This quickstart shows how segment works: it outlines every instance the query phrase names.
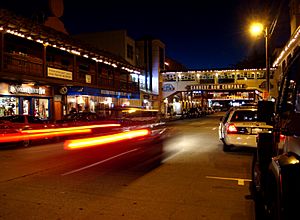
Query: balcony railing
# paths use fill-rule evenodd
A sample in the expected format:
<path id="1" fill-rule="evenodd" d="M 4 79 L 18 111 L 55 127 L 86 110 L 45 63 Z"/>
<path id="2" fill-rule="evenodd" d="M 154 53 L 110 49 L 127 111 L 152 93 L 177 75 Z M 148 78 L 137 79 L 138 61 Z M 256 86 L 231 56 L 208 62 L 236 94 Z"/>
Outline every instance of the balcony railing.
<path id="1" fill-rule="evenodd" d="M 4 53 L 3 58 L 3 68 L 5 71 L 14 73 L 22 75 L 26 75 L 36 77 L 44 77 L 43 70 L 43 62 L 41 58 L 33 57 L 32 56 L 15 53 Z M 85 71 L 77 68 L 77 76 L 76 81 L 82 83 L 94 85 L 98 85 L 102 89 L 106 89 L 116 91 L 126 92 L 130 92 L 134 93 L 139 92 L 139 87 L 138 83 L 134 82 L 127 82 L 126 80 L 116 79 L 100 76 L 97 83 L 96 78 L 96 71 Z M 47 62 L 47 66 L 54 68 L 68 71 L 73 72 L 73 65 L 63 65 L 58 62 Z M 91 83 L 88 83 L 87 80 L 86 75 L 90 75 Z"/>
<path id="2" fill-rule="evenodd" d="M 90 85 L 95 85 L 96 83 L 96 72 L 94 71 L 89 71 L 80 69 L 76 70 L 78 71 L 78 76 L 77 81 L 83 83 L 92 84 Z M 87 76 L 87 74 L 90 78 L 91 82 L 86 81 L 88 80 Z"/>
<path id="3" fill-rule="evenodd" d="M 200 79 L 200 84 L 214 84 L 214 79 Z"/>
<path id="4" fill-rule="evenodd" d="M 103 89 L 107 89 L 116 91 L 129 92 L 139 92 L 139 87 L 138 83 L 134 82 L 128 82 L 120 80 L 115 80 L 111 79 L 101 76 L 98 80 L 98 85 Z"/>
<path id="5" fill-rule="evenodd" d="M 17 53 L 4 53 L 3 58 L 3 66 L 4 70 L 11 72 L 20 73 L 27 75 L 41 77 L 43 76 L 43 63 L 41 58 L 28 56 L 19 54 Z"/>

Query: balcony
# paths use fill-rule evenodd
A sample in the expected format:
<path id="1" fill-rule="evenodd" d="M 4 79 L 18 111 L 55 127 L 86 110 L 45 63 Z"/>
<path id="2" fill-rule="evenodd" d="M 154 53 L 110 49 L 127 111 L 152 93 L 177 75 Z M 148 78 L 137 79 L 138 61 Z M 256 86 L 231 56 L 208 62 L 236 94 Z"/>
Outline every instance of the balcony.
<path id="1" fill-rule="evenodd" d="M 3 56 L 3 67 L 5 71 L 7 71 L 15 73 L 20 73 L 23 75 L 25 75 L 37 77 L 43 77 L 43 63 L 41 58 L 29 56 L 27 55 L 15 53 L 9 53 L 5 52 Z"/>

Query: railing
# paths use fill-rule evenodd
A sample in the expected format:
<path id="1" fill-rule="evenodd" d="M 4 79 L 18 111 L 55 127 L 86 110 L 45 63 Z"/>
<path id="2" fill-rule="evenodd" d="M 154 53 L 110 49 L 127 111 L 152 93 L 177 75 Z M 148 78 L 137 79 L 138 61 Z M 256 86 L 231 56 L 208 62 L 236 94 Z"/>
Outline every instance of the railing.
<path id="1" fill-rule="evenodd" d="M 86 83 L 91 85 L 95 85 L 96 83 L 96 73 L 95 71 L 91 71 L 83 70 L 78 68 L 78 77 L 76 81 L 80 82 L 81 83 Z M 87 81 L 86 75 L 90 75 L 91 79 L 91 81 L 89 84 Z"/>
<path id="2" fill-rule="evenodd" d="M 102 76 L 98 79 L 98 83 L 100 87 L 100 88 L 104 89 L 115 90 L 113 91 L 131 92 L 138 92 L 139 90 L 139 88 L 138 83 L 134 82 L 128 82 L 120 80 L 115 80 L 107 78 Z"/>
<path id="3" fill-rule="evenodd" d="M 214 79 L 200 79 L 200 84 L 214 84 Z"/>
<path id="4" fill-rule="evenodd" d="M 43 76 L 43 63 L 41 58 L 28 56 L 15 53 L 4 53 L 3 58 L 3 66 L 4 70 L 17 73 L 21 73 L 27 75 L 41 77 Z"/>
<path id="5" fill-rule="evenodd" d="M 128 85 L 128 91 L 131 92 L 139 92 L 140 88 L 139 90 L 139 86 L 137 82 L 129 82 Z"/>
<path id="6" fill-rule="evenodd" d="M 235 81 L 235 79 L 227 78 L 220 78 L 219 80 L 218 78 L 218 83 L 222 84 L 223 83 L 234 83 Z"/>
<path id="7" fill-rule="evenodd" d="M 73 66 L 71 65 L 62 65 L 61 63 L 57 62 L 47 62 L 47 66 L 48 66 L 52 68 L 63 70 L 73 72 Z"/>
<path id="8" fill-rule="evenodd" d="M 27 75 L 38 77 L 44 77 L 43 70 L 43 63 L 41 58 L 33 57 L 28 55 L 24 55 L 16 53 L 4 53 L 3 60 L 4 60 L 3 65 L 4 70 L 9 72 Z M 98 80 L 98 85 L 100 88 L 105 89 L 116 91 L 127 92 L 138 92 L 139 88 L 138 83 L 134 82 L 129 82 L 119 79 L 115 79 L 100 76 Z M 96 85 L 96 72 L 94 71 L 91 72 L 80 69 L 77 69 L 78 75 L 76 79 L 77 82 Z M 54 68 L 68 71 L 73 72 L 73 66 L 71 65 L 67 66 L 62 64 L 58 62 L 47 62 L 47 66 Z M 87 74 L 91 76 L 91 83 L 87 83 L 86 78 Z"/>
<path id="9" fill-rule="evenodd" d="M 98 86 L 99 84 L 100 88 L 107 89 L 112 89 L 114 88 L 114 84 L 113 79 L 111 79 L 104 77 L 99 77 L 98 82 Z"/>

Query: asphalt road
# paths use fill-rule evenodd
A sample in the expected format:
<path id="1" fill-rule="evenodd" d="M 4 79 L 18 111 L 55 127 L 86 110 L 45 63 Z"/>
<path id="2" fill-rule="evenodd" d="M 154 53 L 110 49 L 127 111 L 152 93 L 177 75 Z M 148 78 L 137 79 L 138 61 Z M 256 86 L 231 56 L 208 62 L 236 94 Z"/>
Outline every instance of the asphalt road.
<path id="1" fill-rule="evenodd" d="M 230 220 L 251 220 L 255 218 L 253 201 L 248 198 L 250 194 L 249 187 L 252 153 L 247 150 L 236 150 L 232 152 L 222 152 L 222 144 L 218 139 L 217 129 L 221 112 L 204 118 L 174 121 L 169 124 L 174 133 L 171 138 L 164 143 L 161 154 L 156 154 L 157 146 L 135 146 L 128 148 L 123 144 L 108 148 L 103 147 L 77 151 L 64 151 L 61 143 L 46 144 L 29 148 L 5 149 L 0 150 L 0 219 L 106 219 L 139 219 L 143 220 L 178 219 L 191 220 L 195 219 Z"/>

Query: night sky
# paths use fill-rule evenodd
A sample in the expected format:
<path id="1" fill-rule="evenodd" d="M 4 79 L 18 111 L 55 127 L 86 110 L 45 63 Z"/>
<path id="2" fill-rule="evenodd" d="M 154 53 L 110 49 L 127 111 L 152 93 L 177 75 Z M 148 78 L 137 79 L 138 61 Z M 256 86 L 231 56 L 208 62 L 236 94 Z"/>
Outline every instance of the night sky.
<path id="1" fill-rule="evenodd" d="M 103 7 L 97 7 L 93 1 L 86 0 L 87 4 L 79 3 L 72 1 L 65 1 L 65 7 L 63 19 L 66 28 L 70 33 L 75 34 L 82 32 L 104 31 L 111 30 L 126 29 L 130 37 L 137 39 L 145 35 L 149 35 L 159 39 L 166 45 L 166 55 L 178 61 L 190 69 L 199 69 L 222 68 L 230 66 L 240 60 L 247 55 L 247 45 L 251 39 L 244 39 L 243 34 L 242 23 L 239 11 L 240 1 L 180 1 L 180 3 L 173 1 L 151 1 L 137 4 L 136 1 L 107 1 Z"/>
<path id="2" fill-rule="evenodd" d="M 61 18 L 65 25 L 66 30 L 71 34 L 77 34 L 87 32 L 93 32 L 125 29 L 130 37 L 136 40 L 146 35 L 159 39 L 166 45 L 166 56 L 176 60 L 190 69 L 211 69 L 230 68 L 253 52 L 253 50 L 264 50 L 263 39 L 254 39 L 249 36 L 248 29 L 249 20 L 258 15 L 266 14 L 272 7 L 276 7 L 275 0 L 267 5 L 265 0 L 253 0 L 203 1 L 187 0 L 178 2 L 172 1 L 153 0 L 149 1 L 119 1 L 115 0 L 105 1 L 86 0 L 82 1 L 64 0 L 64 14 Z M 39 9 L 47 8 L 47 0 L 11 0 L 6 5 L 13 7 L 19 11 L 26 9 L 26 14 L 33 13 L 38 14 Z"/>

